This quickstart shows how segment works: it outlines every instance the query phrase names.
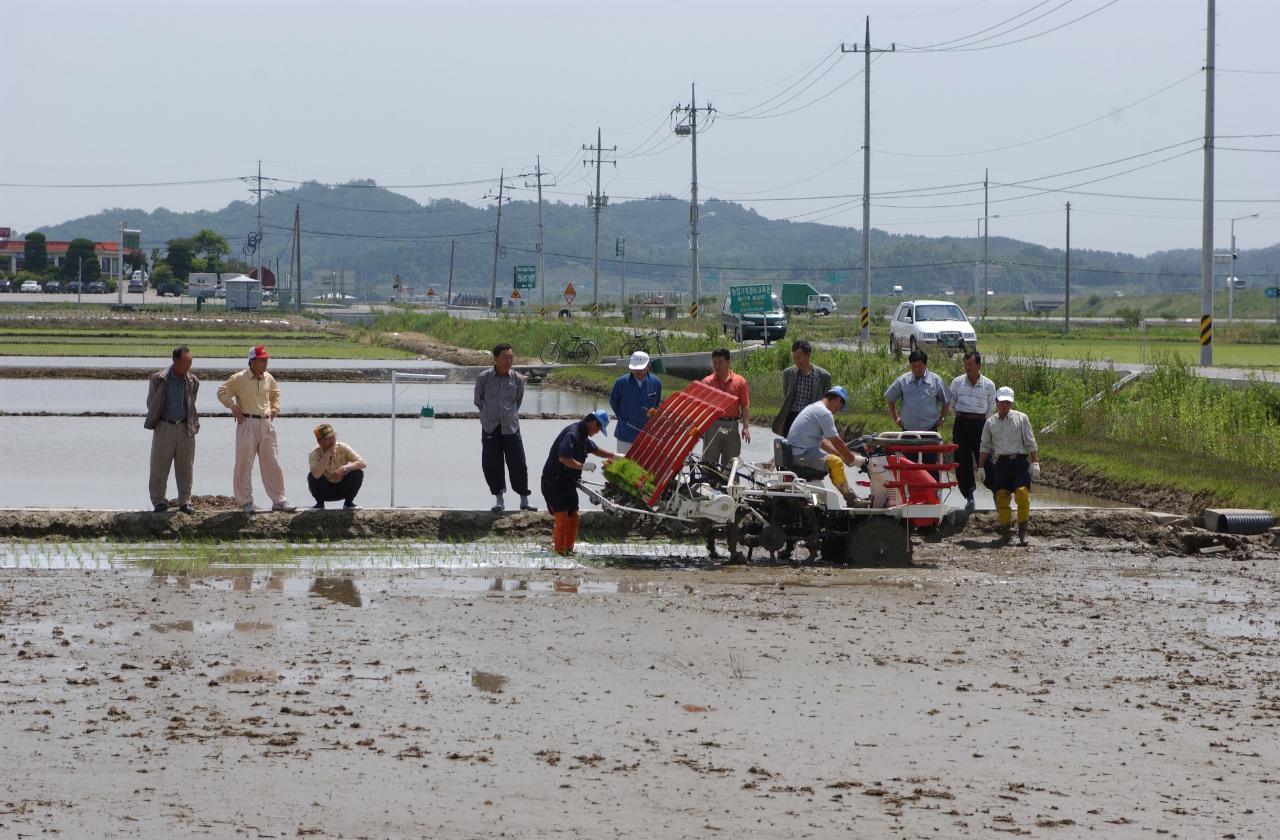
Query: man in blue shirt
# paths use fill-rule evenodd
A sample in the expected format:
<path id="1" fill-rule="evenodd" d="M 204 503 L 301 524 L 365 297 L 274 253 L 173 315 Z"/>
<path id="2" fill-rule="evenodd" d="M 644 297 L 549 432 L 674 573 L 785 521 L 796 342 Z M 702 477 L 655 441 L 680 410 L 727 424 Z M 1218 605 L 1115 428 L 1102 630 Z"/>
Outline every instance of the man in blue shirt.
<path id="1" fill-rule="evenodd" d="M 612 386 L 610 397 L 610 405 L 618 422 L 616 432 L 617 444 L 616 449 L 619 454 L 625 454 L 643 428 L 650 413 L 660 405 L 662 397 L 662 385 L 658 377 L 649 372 L 650 358 L 645 351 L 635 351 L 629 361 L 630 373 L 619 377 Z"/>
<path id="2" fill-rule="evenodd" d="M 553 541 L 554 549 L 558 554 L 567 555 L 573 551 L 579 524 L 579 505 L 577 486 L 583 471 L 593 471 L 597 465 L 587 460 L 589 453 L 608 459 L 616 454 L 600 448 L 590 438 L 596 434 L 606 432 L 609 420 L 607 412 L 599 408 L 580 420 L 566 426 L 557 436 L 550 449 L 541 477 L 541 489 L 549 510 L 554 516 Z"/>
<path id="3" fill-rule="evenodd" d="M 829 473 L 833 483 L 851 505 L 855 495 L 847 483 L 845 466 L 859 466 L 865 462 L 864 458 L 851 452 L 836 428 L 833 413 L 846 411 L 847 391 L 841 386 L 835 386 L 826 392 L 822 399 L 803 408 L 792 423 L 787 439 L 791 446 L 795 465 Z"/>
<path id="4" fill-rule="evenodd" d="M 951 399 L 950 390 L 940 377 L 927 368 L 928 356 L 924 351 L 917 349 L 911 352 L 908 358 L 910 370 L 896 379 L 886 391 L 884 395 L 891 418 L 898 427 L 906 431 L 937 431 L 946 417 Z M 937 463 L 937 453 L 924 453 L 922 461 L 926 463 Z"/>

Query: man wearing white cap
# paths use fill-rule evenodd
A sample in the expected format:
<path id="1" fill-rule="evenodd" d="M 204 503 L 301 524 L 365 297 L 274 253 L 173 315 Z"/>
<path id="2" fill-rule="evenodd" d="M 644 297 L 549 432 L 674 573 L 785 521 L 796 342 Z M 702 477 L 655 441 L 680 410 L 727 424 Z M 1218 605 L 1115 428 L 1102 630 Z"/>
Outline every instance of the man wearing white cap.
<path id="1" fill-rule="evenodd" d="M 1029 419 L 1025 413 L 1013 410 L 1014 390 L 1005 385 L 996 391 L 997 412 L 986 420 L 982 433 L 979 460 L 979 477 L 995 494 L 1000 528 L 1003 535 L 1008 538 L 1012 518 L 1010 499 L 1016 499 L 1019 543 L 1026 546 L 1029 517 L 1030 488 L 1033 478 L 1039 478 L 1038 448 Z M 987 468 L 991 470 L 991 482 L 985 482 Z"/>
<path id="2" fill-rule="evenodd" d="M 257 345 L 248 352 L 248 368 L 235 373 L 218 388 L 217 397 L 224 406 L 230 409 L 237 425 L 233 486 L 235 503 L 248 513 L 255 511 L 251 480 L 253 463 L 257 458 L 263 485 L 272 502 L 272 511 L 294 512 L 297 508 L 289 503 L 285 494 L 284 479 L 278 456 L 278 447 L 274 421 L 280 410 L 280 391 L 274 378 L 267 370 L 269 356 L 264 345 Z"/>
<path id="3" fill-rule="evenodd" d="M 643 428 L 648 417 L 662 402 L 662 385 L 660 379 L 650 372 L 650 357 L 645 351 L 634 351 L 629 362 L 629 373 L 618 378 L 613 385 L 610 396 L 610 405 L 617 420 L 616 436 L 617 442 L 616 451 L 620 454 L 626 453 Z"/>

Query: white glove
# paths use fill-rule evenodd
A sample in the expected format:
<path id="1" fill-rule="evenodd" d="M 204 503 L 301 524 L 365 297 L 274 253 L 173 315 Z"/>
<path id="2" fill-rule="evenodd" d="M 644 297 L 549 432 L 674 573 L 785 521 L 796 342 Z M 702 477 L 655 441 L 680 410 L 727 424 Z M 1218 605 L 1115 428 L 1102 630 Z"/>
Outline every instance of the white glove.
<path id="1" fill-rule="evenodd" d="M 598 464 L 594 461 L 586 460 L 583 465 L 582 472 L 593 472 L 598 469 Z"/>
<path id="2" fill-rule="evenodd" d="M 976 482 L 980 484 L 985 484 L 986 480 L 985 468 L 980 466 L 976 470 L 975 474 Z"/>
<path id="3" fill-rule="evenodd" d="M 1034 480 L 1038 480 L 1041 475 L 1041 466 L 1039 462 L 1033 462 L 1031 465 L 1031 475 Z"/>

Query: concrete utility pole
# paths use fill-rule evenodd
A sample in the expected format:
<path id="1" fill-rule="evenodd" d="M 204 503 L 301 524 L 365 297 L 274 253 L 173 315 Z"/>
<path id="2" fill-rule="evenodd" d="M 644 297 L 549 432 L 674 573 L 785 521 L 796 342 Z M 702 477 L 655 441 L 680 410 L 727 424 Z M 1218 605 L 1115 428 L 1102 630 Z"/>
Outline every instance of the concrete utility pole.
<path id="1" fill-rule="evenodd" d="M 256 214 L 257 220 L 255 246 L 255 253 L 257 265 L 256 277 L 261 286 L 265 284 L 264 267 L 262 255 L 263 251 L 262 243 L 263 231 L 261 206 L 262 198 L 262 185 L 261 160 L 259 160 L 256 179 L 257 207 Z"/>
<path id="2" fill-rule="evenodd" d="M 117 289 L 118 293 L 118 304 L 123 305 L 124 279 L 124 238 L 126 226 L 125 222 L 121 220 L 119 232 L 118 269 L 117 267 L 118 279 Z"/>
<path id="3" fill-rule="evenodd" d="M 1068 201 L 1066 204 L 1066 234 L 1065 257 L 1065 286 L 1064 303 L 1065 307 L 1064 328 L 1064 333 L 1069 333 L 1070 329 L 1070 267 L 1071 253 L 1070 230 L 1070 213 L 1071 205 Z"/>
<path id="4" fill-rule="evenodd" d="M 495 230 L 491 291 L 489 302 L 489 307 L 496 312 L 498 304 L 496 292 L 497 284 L 497 271 L 500 253 L 500 237 L 502 206 L 504 200 L 505 170 L 500 170 L 500 182 L 497 200 L 497 216 Z"/>
<path id="5" fill-rule="evenodd" d="M 981 307 L 981 319 L 985 321 L 988 313 L 989 303 L 989 266 L 988 253 L 989 223 L 990 219 L 988 194 L 989 188 L 989 169 L 984 169 L 984 217 L 983 250 L 983 294 L 980 301 Z"/>
<path id="6" fill-rule="evenodd" d="M 616 152 L 616 145 L 605 151 L 602 146 L 601 131 L 598 127 L 597 142 L 594 146 L 583 145 L 583 151 L 595 152 L 596 186 L 595 192 L 588 196 L 588 205 L 594 209 L 594 250 L 593 273 L 593 295 L 592 316 L 599 318 L 599 230 L 600 212 L 603 206 L 607 206 L 607 196 L 601 195 L 601 171 L 602 163 L 608 162 L 616 166 L 616 161 L 610 160 L 606 161 L 601 158 L 604 151 Z M 584 160 L 584 165 L 592 165 L 592 160 Z"/>
<path id="7" fill-rule="evenodd" d="M 446 298 L 445 302 L 446 308 L 452 304 L 452 291 L 454 268 L 454 260 L 456 240 L 451 239 L 448 280 Z"/>
<path id="8" fill-rule="evenodd" d="M 538 257 L 537 270 L 537 281 L 540 292 L 540 315 L 544 317 L 546 313 L 545 296 L 546 286 L 544 272 L 544 227 L 543 220 L 542 177 L 547 173 L 540 169 L 540 154 L 536 159 L 535 173 L 523 173 L 520 177 L 528 177 L 532 176 L 536 178 L 538 210 L 538 233 L 537 253 Z"/>
<path id="9" fill-rule="evenodd" d="M 303 304 L 302 296 L 303 294 L 301 237 L 300 204 L 295 204 L 294 249 L 294 267 L 295 311 L 300 314 L 302 312 Z"/>
<path id="10" fill-rule="evenodd" d="M 1214 132 L 1215 38 L 1215 25 L 1216 9 L 1215 0 L 1207 0 L 1207 39 L 1206 44 L 1205 85 L 1204 180 L 1202 206 L 1202 313 L 1200 329 L 1200 362 L 1202 366 L 1210 366 L 1213 362 L 1212 336 L 1213 332 L 1213 222 L 1214 200 L 1214 157 L 1213 152 Z"/>
<path id="11" fill-rule="evenodd" d="M 680 123 L 675 128 L 676 136 L 689 136 L 691 140 L 691 182 L 690 221 L 691 281 L 691 299 L 690 314 L 695 320 L 698 316 L 700 292 L 699 234 L 699 217 L 697 163 L 697 115 L 700 110 L 710 116 L 714 110 L 710 103 L 700 109 L 696 104 L 696 85 L 691 83 L 691 98 L 689 106 L 677 106 L 671 113 L 683 113 L 687 118 L 687 122 Z"/>
<path id="12" fill-rule="evenodd" d="M 1228 281 L 1228 323 L 1234 323 L 1234 290 L 1237 278 L 1236 268 L 1237 252 L 1234 230 L 1235 222 L 1240 220 L 1259 217 L 1260 213 L 1257 212 L 1239 217 L 1235 217 L 1230 220 L 1231 242 L 1230 267 Z"/>
<path id="13" fill-rule="evenodd" d="M 625 272 L 626 256 L 625 238 L 619 237 L 615 243 L 615 255 L 621 259 L 620 304 L 624 322 L 627 322 L 626 307 L 627 300 L 626 291 L 626 276 Z"/>
<path id="14" fill-rule="evenodd" d="M 892 44 L 888 50 L 882 48 L 873 50 L 870 44 L 870 33 L 869 16 L 867 16 L 864 43 L 861 49 L 855 43 L 851 49 L 842 43 L 841 48 L 842 53 L 862 51 L 864 55 L 864 88 L 863 197 L 862 252 L 863 273 L 862 304 L 859 317 L 860 329 L 860 342 L 865 344 L 870 342 L 870 297 L 871 293 L 870 242 L 870 83 L 871 53 L 883 53 L 896 51 L 896 44 Z"/>

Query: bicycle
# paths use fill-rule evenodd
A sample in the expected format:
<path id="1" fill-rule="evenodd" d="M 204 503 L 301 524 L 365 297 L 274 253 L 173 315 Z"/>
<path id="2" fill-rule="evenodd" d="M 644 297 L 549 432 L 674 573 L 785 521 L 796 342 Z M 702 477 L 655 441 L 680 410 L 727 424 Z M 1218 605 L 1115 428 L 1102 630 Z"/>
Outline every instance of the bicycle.
<path id="1" fill-rule="evenodd" d="M 626 357 L 637 351 L 643 351 L 650 354 L 650 346 L 654 348 L 652 355 L 665 356 L 667 351 L 661 330 L 655 330 L 647 333 L 637 329 L 621 343 L 620 355 Z"/>
<path id="2" fill-rule="evenodd" d="M 568 363 L 589 365 L 598 362 L 600 354 L 599 349 L 593 341 L 580 336 L 563 334 L 550 342 L 541 350 L 540 357 L 545 364 L 556 364 L 562 360 Z"/>

